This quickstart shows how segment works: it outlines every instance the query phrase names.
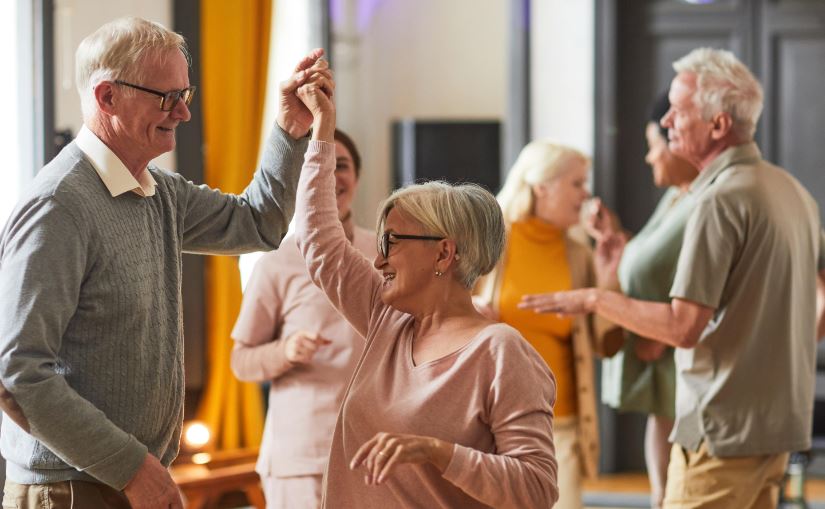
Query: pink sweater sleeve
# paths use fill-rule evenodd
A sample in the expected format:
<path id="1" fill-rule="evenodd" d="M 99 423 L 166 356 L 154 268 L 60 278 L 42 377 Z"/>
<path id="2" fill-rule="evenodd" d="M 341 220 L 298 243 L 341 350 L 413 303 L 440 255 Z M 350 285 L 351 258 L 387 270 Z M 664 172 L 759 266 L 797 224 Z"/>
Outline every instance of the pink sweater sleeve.
<path id="1" fill-rule="evenodd" d="M 266 270 L 267 254 L 257 262 L 244 294 L 238 318 L 231 334 L 235 342 L 231 357 L 231 366 L 234 374 L 241 381 L 258 382 L 275 379 L 292 369 L 292 365 L 285 356 L 285 341 L 275 338 L 282 320 L 282 299 L 277 289 L 277 285 L 271 270 Z"/>
<path id="2" fill-rule="evenodd" d="M 298 186 L 295 212 L 296 238 L 298 246 L 306 261 L 310 276 L 314 283 L 322 289 L 333 305 L 350 323 L 361 336 L 366 338 L 373 312 L 385 308 L 380 300 L 381 278 L 368 259 L 351 245 L 338 218 L 336 199 L 334 191 L 335 145 L 326 142 L 310 141 Z"/>
<path id="3" fill-rule="evenodd" d="M 498 349 L 489 395 L 489 424 L 495 439 L 496 449 L 495 453 L 485 453 L 459 444 L 455 445 L 452 459 L 442 476 L 474 498 L 492 507 L 515 508 L 551 507 L 558 498 L 557 472 L 558 468 L 552 434 L 553 406 L 555 399 L 555 378 L 534 351 L 531 356 L 511 343 Z"/>

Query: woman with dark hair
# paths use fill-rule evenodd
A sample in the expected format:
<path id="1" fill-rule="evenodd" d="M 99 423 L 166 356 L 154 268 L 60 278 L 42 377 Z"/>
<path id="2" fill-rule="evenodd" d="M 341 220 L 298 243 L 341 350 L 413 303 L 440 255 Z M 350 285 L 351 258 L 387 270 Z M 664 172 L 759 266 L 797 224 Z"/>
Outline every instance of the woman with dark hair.
<path id="1" fill-rule="evenodd" d="M 651 168 L 654 185 L 667 189 L 648 222 L 625 246 L 612 285 L 630 297 L 655 301 L 668 302 L 687 219 L 693 206 L 688 190 L 698 173 L 694 166 L 668 149 L 667 130 L 661 127 L 660 121 L 670 108 L 667 94 L 662 94 L 653 105 L 645 131 L 648 148 L 645 160 Z M 626 332 L 624 346 L 615 356 L 602 361 L 602 401 L 617 410 L 639 412 L 648 415 L 645 436 L 645 456 L 651 487 L 651 506 L 658 509 L 663 501 L 670 451 L 668 438 L 674 424 L 675 406 L 675 368 L 672 347 Z M 612 214 L 601 206 L 590 218 L 590 230 L 597 241 L 597 257 L 623 243 L 624 232 L 608 219 Z"/>
<path id="2" fill-rule="evenodd" d="M 232 336 L 235 342 L 231 360 L 234 373 L 240 380 L 257 382 L 270 381 L 269 407 L 256 471 L 261 477 L 268 508 L 318 509 L 321 498 L 321 480 L 327 461 L 337 414 L 348 382 L 363 349 L 364 340 L 332 306 L 326 297 L 311 281 L 294 236 L 287 236 L 278 250 L 266 253 L 258 261 L 244 293 L 242 305 Z M 374 233 L 355 225 L 351 216 L 351 207 L 360 170 L 360 157 L 355 145 L 348 135 L 336 129 L 334 133 L 335 160 L 334 183 L 338 218 L 348 243 L 361 253 L 370 254 L 374 251 Z"/>

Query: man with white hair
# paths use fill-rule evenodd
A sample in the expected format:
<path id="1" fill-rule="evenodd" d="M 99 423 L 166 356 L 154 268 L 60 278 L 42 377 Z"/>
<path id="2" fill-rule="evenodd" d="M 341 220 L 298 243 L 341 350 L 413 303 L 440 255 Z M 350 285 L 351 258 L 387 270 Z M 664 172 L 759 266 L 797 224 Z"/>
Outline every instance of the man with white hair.
<path id="1" fill-rule="evenodd" d="M 293 92 L 304 82 L 317 81 L 331 95 L 334 84 L 320 49 L 302 59 L 291 79 L 281 85 L 279 116 L 252 182 L 241 195 L 223 194 L 152 166 L 149 161 L 175 148 L 175 128 L 190 119 L 189 103 L 195 91 L 189 80 L 187 47 L 182 37 L 154 22 L 126 17 L 104 25 L 81 43 L 76 56 L 77 84 L 83 107 L 84 125 L 76 139 L 39 172 L 6 223 L 0 244 L 0 406 L 4 412 L 0 447 L 8 465 L 3 507 L 52 508 L 181 508 L 181 497 L 166 468 L 177 455 L 182 423 L 184 390 L 181 288 L 181 252 L 232 254 L 277 248 L 292 217 L 297 182 L 312 117 Z"/>
<path id="2" fill-rule="evenodd" d="M 825 277 L 825 233 L 822 229 L 818 207 L 808 192 L 786 171 L 763 160 L 752 137 L 762 108 L 762 88 L 748 69 L 730 52 L 704 48 L 695 50 L 673 64 L 677 73 L 669 92 L 671 108 L 661 122 L 668 129 L 669 149 L 701 169 L 689 192 L 696 196 L 696 207 L 688 221 L 669 303 L 644 302 L 599 289 L 525 297 L 522 306 L 541 312 L 579 313 L 596 312 L 640 335 L 677 347 L 677 408 L 664 508 L 774 508 L 789 452 L 810 448 L 817 338 L 824 335 L 822 309 L 817 303 Z"/>

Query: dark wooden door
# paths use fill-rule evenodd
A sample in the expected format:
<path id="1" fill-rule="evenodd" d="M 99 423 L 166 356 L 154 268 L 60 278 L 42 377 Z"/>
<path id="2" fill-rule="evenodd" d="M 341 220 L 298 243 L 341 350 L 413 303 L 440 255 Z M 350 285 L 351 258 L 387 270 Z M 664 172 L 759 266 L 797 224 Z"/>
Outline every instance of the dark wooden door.
<path id="1" fill-rule="evenodd" d="M 645 146 L 644 129 L 650 104 L 657 95 L 666 90 L 673 76 L 672 62 L 697 47 L 706 46 L 729 49 L 753 70 L 765 88 L 765 107 L 756 137 L 766 159 L 783 166 L 800 180 L 820 203 L 820 213 L 824 220 L 825 190 L 825 102 L 822 98 L 825 82 L 825 0 L 717 0 L 696 4 L 681 0 L 596 0 L 596 117 L 594 167 L 595 192 L 617 211 L 628 228 L 636 232 L 647 220 L 662 192 L 653 186 L 649 168 L 644 163 Z M 634 470 L 644 468 L 643 437 L 644 420 L 641 416 L 620 415 L 604 407 L 602 419 L 603 471 Z"/>

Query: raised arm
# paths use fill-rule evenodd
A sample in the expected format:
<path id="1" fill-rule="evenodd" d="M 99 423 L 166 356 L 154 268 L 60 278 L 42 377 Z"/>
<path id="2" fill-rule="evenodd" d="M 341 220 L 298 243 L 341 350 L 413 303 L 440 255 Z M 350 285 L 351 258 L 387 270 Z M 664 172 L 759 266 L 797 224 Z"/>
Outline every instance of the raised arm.
<path id="1" fill-rule="evenodd" d="M 335 158 L 334 132 L 335 126 L 335 110 L 331 97 L 332 91 L 322 77 L 299 88 L 298 95 L 313 113 L 313 133 L 299 182 L 295 222 L 297 243 L 306 261 L 310 276 L 315 284 L 323 290 L 333 305 L 350 323 L 362 337 L 367 337 L 371 318 L 376 312 L 385 308 L 380 299 L 381 278 L 370 262 L 350 244 L 338 217 L 334 180 Z"/>
<path id="2" fill-rule="evenodd" d="M 277 123 L 267 141 L 259 167 L 245 191 L 239 195 L 225 194 L 204 186 L 195 186 L 181 178 L 177 180 L 176 195 L 185 204 L 182 229 L 184 250 L 189 252 L 223 254 L 238 254 L 258 250 L 269 250 L 277 248 L 286 232 L 293 214 L 296 188 L 301 166 L 308 141 L 305 137 L 311 124 L 312 115 L 294 93 L 311 75 L 322 76 L 332 84 L 332 78 L 326 62 L 320 58 L 323 54 L 323 50 L 314 50 L 299 63 L 290 79 L 282 83 L 280 89 L 280 107 Z"/>

